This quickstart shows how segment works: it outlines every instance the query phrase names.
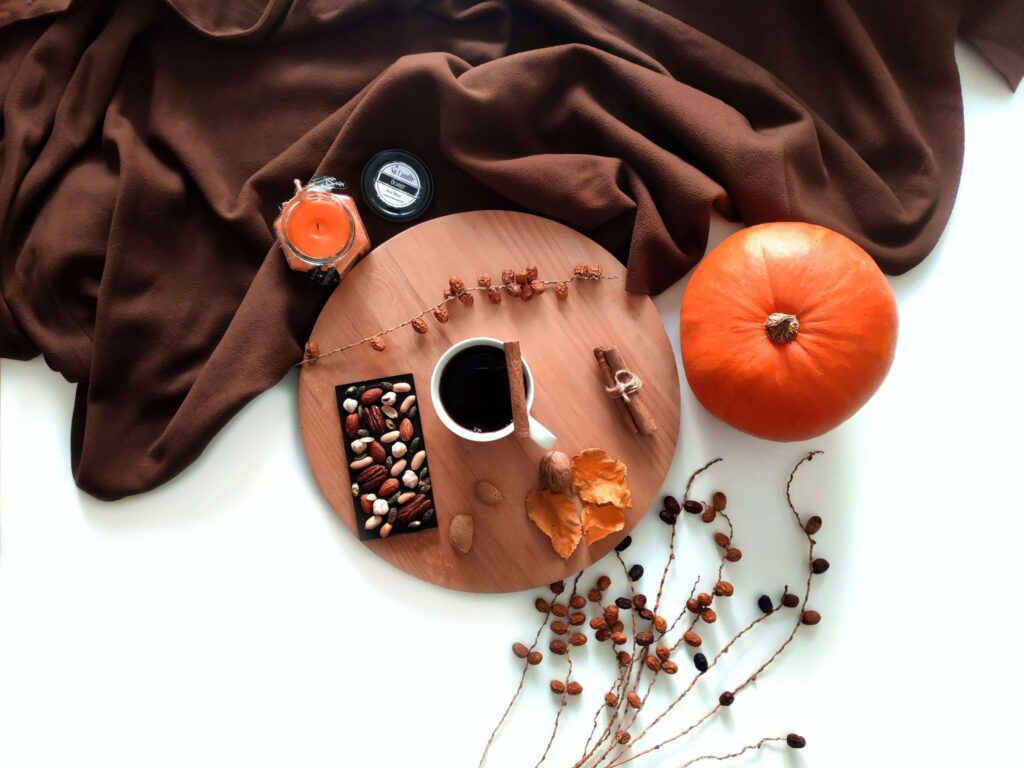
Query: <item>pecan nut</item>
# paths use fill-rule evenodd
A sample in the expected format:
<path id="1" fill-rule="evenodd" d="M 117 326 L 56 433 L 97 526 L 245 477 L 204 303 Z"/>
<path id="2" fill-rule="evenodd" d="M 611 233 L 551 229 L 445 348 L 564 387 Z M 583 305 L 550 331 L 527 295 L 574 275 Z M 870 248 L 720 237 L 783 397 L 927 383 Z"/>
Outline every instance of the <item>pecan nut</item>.
<path id="1" fill-rule="evenodd" d="M 366 427 L 372 432 L 376 434 L 382 434 L 387 429 L 385 416 L 378 405 L 371 405 L 364 409 L 363 416 Z"/>
<path id="2" fill-rule="evenodd" d="M 355 481 L 363 491 L 371 491 L 377 488 L 388 479 L 388 470 L 384 466 L 375 464 L 365 468 L 357 476 Z"/>
<path id="3" fill-rule="evenodd" d="M 421 517 L 428 510 L 432 508 L 432 501 L 423 494 L 418 494 L 411 500 L 398 509 L 397 521 L 403 524 L 406 524 Z"/>

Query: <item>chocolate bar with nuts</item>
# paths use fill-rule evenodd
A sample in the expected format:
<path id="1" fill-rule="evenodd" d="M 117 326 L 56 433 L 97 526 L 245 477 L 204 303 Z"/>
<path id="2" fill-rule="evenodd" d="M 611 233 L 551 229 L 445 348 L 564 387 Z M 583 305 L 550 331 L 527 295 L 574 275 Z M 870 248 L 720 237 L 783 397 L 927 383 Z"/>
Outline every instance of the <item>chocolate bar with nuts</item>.
<path id="1" fill-rule="evenodd" d="M 437 527 L 429 468 L 412 373 L 338 385 L 336 391 L 342 435 L 360 538 L 366 540 Z"/>

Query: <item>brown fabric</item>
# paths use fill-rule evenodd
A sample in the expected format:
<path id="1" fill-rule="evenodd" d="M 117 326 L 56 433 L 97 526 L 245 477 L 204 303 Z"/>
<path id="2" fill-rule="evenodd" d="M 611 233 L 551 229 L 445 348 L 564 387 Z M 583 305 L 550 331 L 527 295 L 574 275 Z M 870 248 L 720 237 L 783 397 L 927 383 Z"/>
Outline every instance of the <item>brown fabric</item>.
<path id="1" fill-rule="evenodd" d="M 180 472 L 241 405 L 279 380 L 296 360 L 325 295 L 285 268 L 268 226 L 294 179 L 322 171 L 356 181 L 363 162 L 379 149 L 399 146 L 423 156 L 436 177 L 433 217 L 473 208 L 520 208 L 566 221 L 629 261 L 629 289 L 657 293 L 685 274 L 703 254 L 711 208 L 750 223 L 779 219 L 815 220 L 852 236 L 892 275 L 921 261 L 939 238 L 953 202 L 962 158 L 962 105 L 952 43 L 962 16 L 959 0 L 724 0 L 688 2 L 617 0 L 327 0 L 213 3 L 202 0 L 135 0 L 118 5 L 97 0 L 18 0 L 0 6 L 0 234 L 0 354 L 20 359 L 43 353 L 51 366 L 79 385 L 72 431 L 73 469 L 80 487 L 104 499 L 147 490 Z M 971 30 L 983 52 L 1020 64 L 1020 2 L 972 2 Z M 400 229 L 366 214 L 372 240 L 378 244 Z"/>

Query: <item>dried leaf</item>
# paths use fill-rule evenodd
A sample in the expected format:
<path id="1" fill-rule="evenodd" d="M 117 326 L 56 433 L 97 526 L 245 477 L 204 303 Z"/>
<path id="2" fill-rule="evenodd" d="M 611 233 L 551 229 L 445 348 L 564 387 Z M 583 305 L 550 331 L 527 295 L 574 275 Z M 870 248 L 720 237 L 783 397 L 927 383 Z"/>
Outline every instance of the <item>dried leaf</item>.
<path id="1" fill-rule="evenodd" d="M 575 500 L 567 495 L 546 490 L 533 489 L 529 492 L 526 501 L 527 514 L 536 526 L 550 538 L 554 549 L 563 559 L 568 559 L 575 550 L 582 536 L 580 516 Z"/>
<path id="2" fill-rule="evenodd" d="M 612 504 L 603 504 L 601 505 L 585 505 L 582 512 L 582 525 L 587 543 L 592 544 L 615 532 L 622 530 L 625 524 L 625 512 Z"/>
<path id="3" fill-rule="evenodd" d="M 573 457 L 573 489 L 585 503 L 596 505 L 612 504 L 620 509 L 626 509 L 632 506 L 631 495 L 626 479 L 627 469 L 623 463 L 610 457 L 607 452 L 599 449 L 588 449 Z"/>

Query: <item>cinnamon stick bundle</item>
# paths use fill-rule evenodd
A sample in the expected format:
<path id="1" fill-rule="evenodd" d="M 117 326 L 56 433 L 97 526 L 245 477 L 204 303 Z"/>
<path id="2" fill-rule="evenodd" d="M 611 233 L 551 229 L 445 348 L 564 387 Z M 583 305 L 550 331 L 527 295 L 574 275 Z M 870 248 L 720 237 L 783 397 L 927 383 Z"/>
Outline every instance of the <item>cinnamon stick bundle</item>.
<path id="1" fill-rule="evenodd" d="M 530 436 L 529 420 L 526 399 L 521 350 L 519 341 L 510 341 L 503 344 L 506 362 L 506 367 L 510 390 L 514 430 L 514 434 L 518 437 L 526 438 Z"/>
<path id="2" fill-rule="evenodd" d="M 646 436 L 654 433 L 657 428 L 656 422 L 641 394 L 642 382 L 627 367 L 619 351 L 614 347 L 602 347 L 595 351 L 595 357 L 601 351 L 606 362 L 602 366 L 603 371 L 607 365 L 606 377 L 610 374 L 611 382 L 605 386 L 609 389 L 616 388 L 621 390 L 617 393 L 611 392 L 614 400 L 626 409 L 635 427 L 634 431 Z M 622 386 L 624 382 L 633 382 L 631 387 Z"/>

